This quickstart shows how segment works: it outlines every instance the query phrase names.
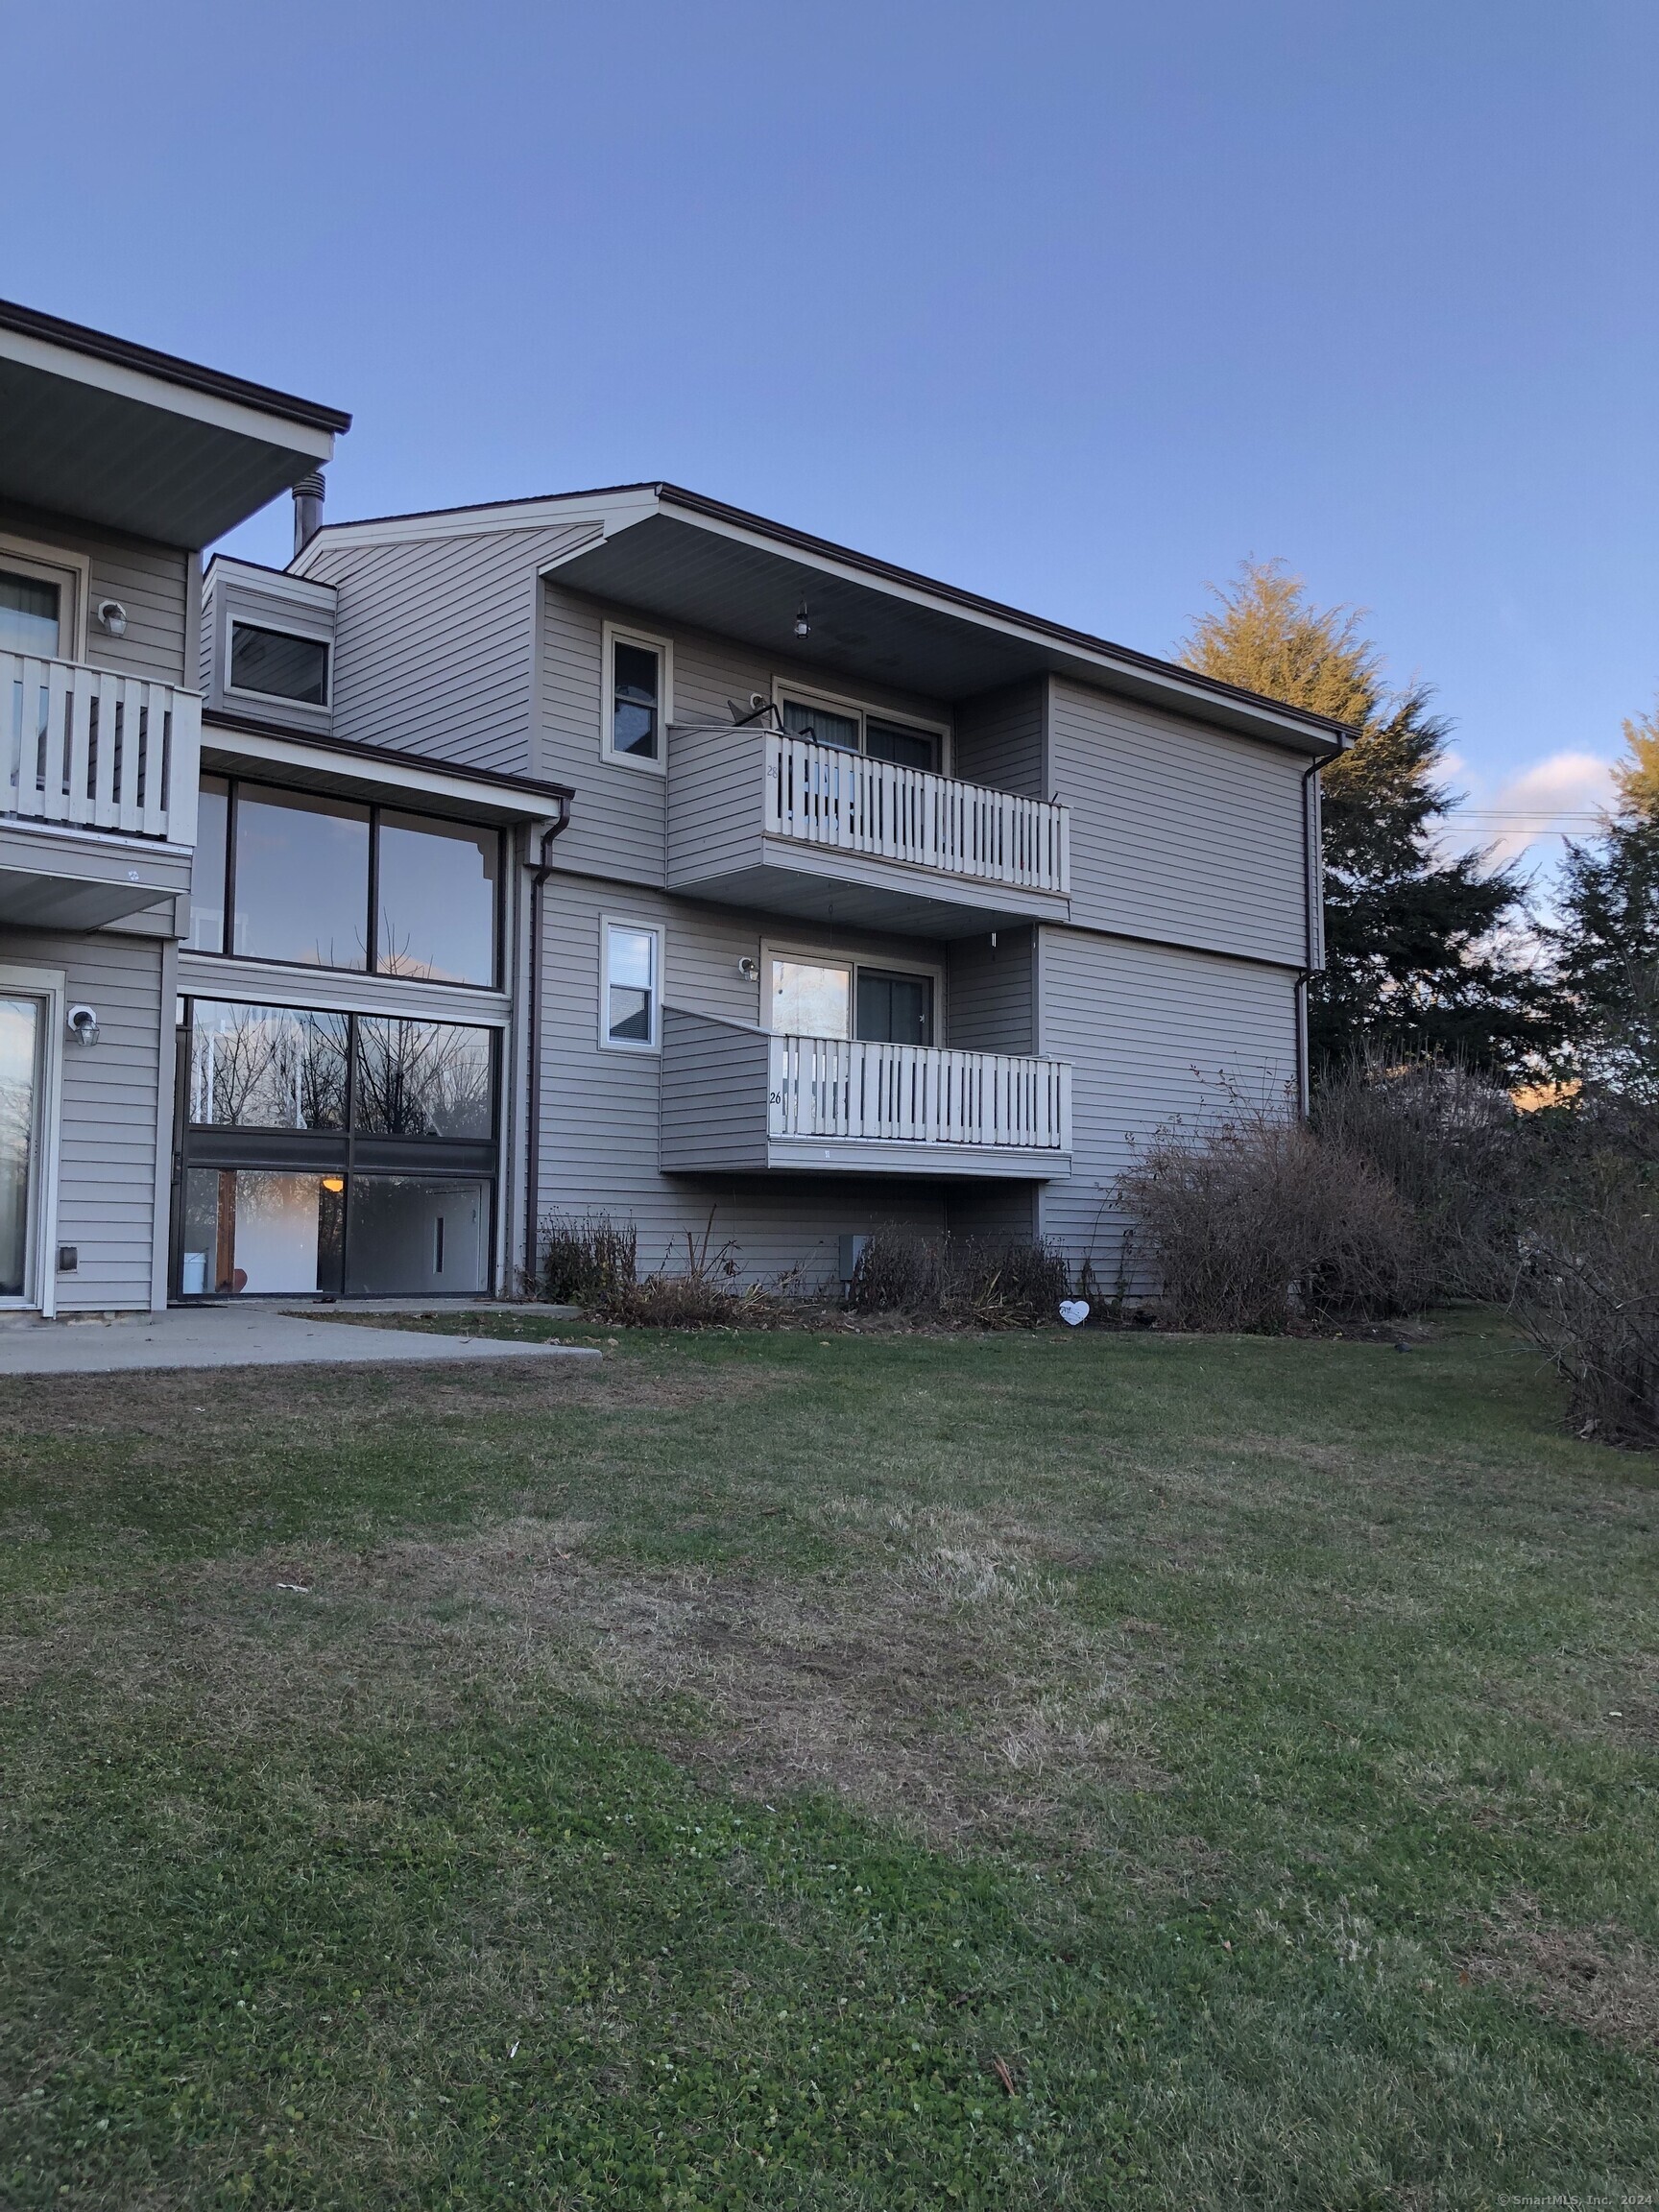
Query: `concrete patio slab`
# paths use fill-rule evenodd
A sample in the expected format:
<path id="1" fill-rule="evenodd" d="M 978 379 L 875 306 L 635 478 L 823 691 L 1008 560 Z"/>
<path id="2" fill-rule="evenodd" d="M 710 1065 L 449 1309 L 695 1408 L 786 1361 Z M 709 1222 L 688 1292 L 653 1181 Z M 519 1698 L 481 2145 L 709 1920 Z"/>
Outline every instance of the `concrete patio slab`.
<path id="1" fill-rule="evenodd" d="M 290 1312 L 241 1306 L 178 1310 L 107 1322 L 58 1322 L 0 1330 L 0 1377 L 255 1365 L 451 1363 L 481 1358 L 598 1360 L 603 1355 L 589 1348 L 477 1337 L 462 1337 L 304 1318 Z"/>

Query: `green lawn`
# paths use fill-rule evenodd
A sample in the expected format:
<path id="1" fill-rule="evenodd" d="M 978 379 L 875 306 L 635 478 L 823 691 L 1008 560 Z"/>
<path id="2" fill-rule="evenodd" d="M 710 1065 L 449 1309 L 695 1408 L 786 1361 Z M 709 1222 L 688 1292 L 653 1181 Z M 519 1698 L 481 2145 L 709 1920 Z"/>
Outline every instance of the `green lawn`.
<path id="1" fill-rule="evenodd" d="M 622 1337 L 603 1365 L 140 1376 L 0 1383 L 4 1711 L 0 1731 L 0 2202 L 9 2207 L 388 2206 L 1485 2206 L 1551 2193 L 1646 2201 L 1659 2173 L 1659 1526 L 1652 1462 L 1569 1440 L 1551 1381 L 1497 1321 L 1470 1318 L 1403 1357 L 1386 1346 L 1123 1335 Z"/>

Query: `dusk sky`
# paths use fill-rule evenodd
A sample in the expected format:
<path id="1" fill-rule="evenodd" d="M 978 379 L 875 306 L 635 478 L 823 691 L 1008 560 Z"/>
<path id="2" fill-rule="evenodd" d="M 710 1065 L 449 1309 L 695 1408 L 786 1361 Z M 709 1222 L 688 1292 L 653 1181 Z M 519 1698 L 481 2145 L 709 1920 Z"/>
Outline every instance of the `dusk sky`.
<path id="1" fill-rule="evenodd" d="M 1581 811 L 1598 800 L 1623 718 L 1651 707 L 1659 681 L 1658 9 L 1651 0 L 1160 0 L 1158 5 L 660 4 L 264 5 L 0 5 L 8 100 L 5 296 L 353 410 L 328 492 L 329 519 L 661 476 L 1139 648 L 1166 653 L 1242 555 L 1284 558 L 1323 600 L 1359 603 L 1398 679 L 1421 673 L 1456 727 L 1457 781 L 1484 807 Z M 237 552 L 280 564 L 291 530 L 285 504 L 236 533 Z"/>

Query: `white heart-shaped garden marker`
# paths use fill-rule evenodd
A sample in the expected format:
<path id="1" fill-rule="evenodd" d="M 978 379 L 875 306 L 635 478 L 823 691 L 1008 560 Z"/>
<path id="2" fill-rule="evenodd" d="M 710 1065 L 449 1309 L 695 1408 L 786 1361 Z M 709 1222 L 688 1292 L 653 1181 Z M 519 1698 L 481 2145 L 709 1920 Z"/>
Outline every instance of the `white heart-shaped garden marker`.
<path id="1" fill-rule="evenodd" d="M 1081 1325 L 1089 1316 L 1092 1308 L 1087 1300 L 1068 1299 L 1059 1303 L 1059 1315 L 1069 1326 L 1075 1327 Z"/>

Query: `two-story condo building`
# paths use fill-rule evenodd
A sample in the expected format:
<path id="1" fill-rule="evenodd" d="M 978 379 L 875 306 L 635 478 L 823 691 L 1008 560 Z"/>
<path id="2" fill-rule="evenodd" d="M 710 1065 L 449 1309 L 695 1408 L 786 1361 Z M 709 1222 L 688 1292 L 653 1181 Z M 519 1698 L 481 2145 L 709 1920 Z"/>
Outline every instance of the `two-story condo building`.
<path id="1" fill-rule="evenodd" d="M 645 1264 L 674 1263 L 691 1237 L 734 1244 L 745 1273 L 825 1284 L 847 1270 L 849 1240 L 883 1222 L 1043 1236 L 1109 1281 L 1119 1244 L 1112 1188 L 1133 1142 L 1227 1079 L 1258 1092 L 1303 1083 L 1304 986 L 1320 963 L 1317 769 L 1343 742 L 1339 727 L 660 483 L 323 527 L 316 440 L 295 455 L 296 558 L 281 573 L 221 557 L 206 571 L 199 626 L 200 785 L 159 847 L 194 849 L 189 895 L 143 877 L 129 909 L 76 912 L 74 938 L 32 939 L 39 1037 L 27 1171 L 15 1185 L 41 1255 L 77 1222 L 76 1299 L 108 1308 L 205 1295 L 470 1294 L 516 1287 L 550 1211 L 631 1216 Z M 123 1113 L 141 1060 L 69 1042 L 68 1006 L 114 943 L 144 946 L 178 1022 L 172 1070 L 152 1044 L 146 1221 L 105 1236 L 98 1206 L 130 1199 L 132 1172 L 100 1184 L 65 1140 L 68 1075 Z M 15 1294 L 43 1306 L 43 1259 Z"/>

